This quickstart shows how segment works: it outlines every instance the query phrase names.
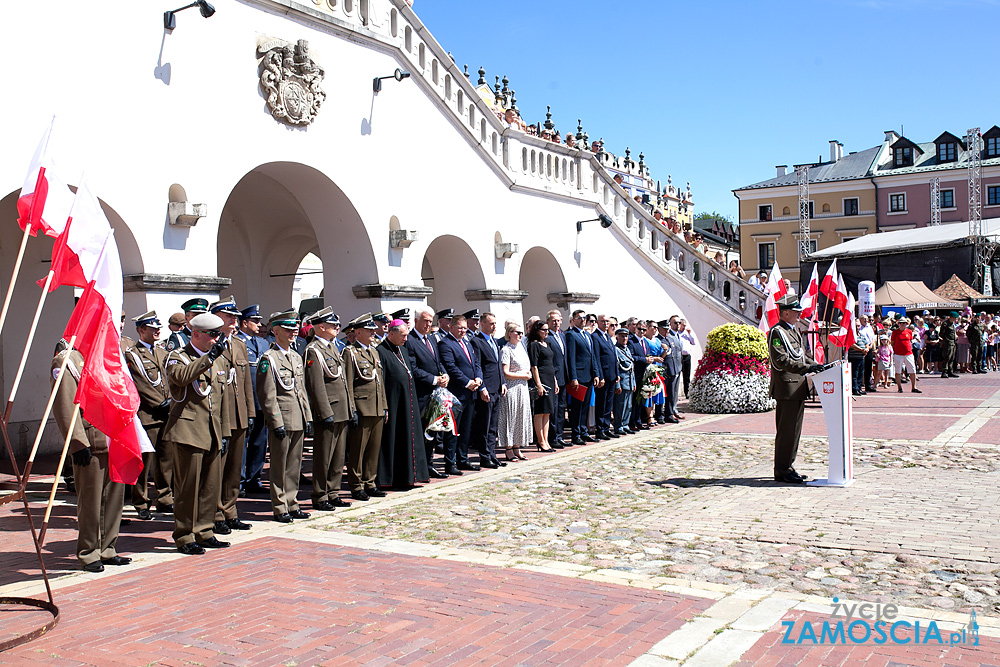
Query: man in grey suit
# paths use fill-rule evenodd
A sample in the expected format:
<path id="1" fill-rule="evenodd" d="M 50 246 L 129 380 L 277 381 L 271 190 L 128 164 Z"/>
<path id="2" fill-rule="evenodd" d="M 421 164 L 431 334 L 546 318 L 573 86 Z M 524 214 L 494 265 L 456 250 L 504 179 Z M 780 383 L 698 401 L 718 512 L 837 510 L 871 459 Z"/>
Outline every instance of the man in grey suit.
<path id="1" fill-rule="evenodd" d="M 657 322 L 663 344 L 663 363 L 667 392 L 666 402 L 663 407 L 663 415 L 667 423 L 679 423 L 680 416 L 677 410 L 677 406 L 680 376 L 682 369 L 682 342 L 677 331 L 679 324 L 679 316 L 675 315 L 668 320 Z"/>

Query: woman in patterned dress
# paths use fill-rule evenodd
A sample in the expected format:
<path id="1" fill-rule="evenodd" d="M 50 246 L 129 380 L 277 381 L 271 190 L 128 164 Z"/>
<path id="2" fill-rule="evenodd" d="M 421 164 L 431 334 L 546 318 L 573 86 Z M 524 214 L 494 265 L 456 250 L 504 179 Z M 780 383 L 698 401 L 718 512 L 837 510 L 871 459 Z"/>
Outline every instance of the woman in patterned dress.
<path id="1" fill-rule="evenodd" d="M 508 323 L 505 338 L 508 342 L 501 351 L 501 362 L 503 375 L 507 390 L 501 401 L 499 420 L 499 441 L 504 448 L 507 461 L 523 460 L 527 458 L 521 452 L 521 448 L 530 445 L 532 418 L 528 381 L 531 377 L 529 360 L 526 348 L 520 344 L 524 333 L 522 327 L 516 323 Z"/>

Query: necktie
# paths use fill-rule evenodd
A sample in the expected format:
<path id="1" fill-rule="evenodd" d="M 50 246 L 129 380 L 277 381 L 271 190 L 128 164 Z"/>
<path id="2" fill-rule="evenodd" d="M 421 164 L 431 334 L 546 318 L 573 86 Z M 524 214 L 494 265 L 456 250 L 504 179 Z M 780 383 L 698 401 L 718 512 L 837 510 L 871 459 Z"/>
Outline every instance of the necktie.
<path id="1" fill-rule="evenodd" d="M 473 366 L 470 354 L 466 346 L 464 341 L 460 340 L 459 341 L 460 345 L 467 358 L 469 361 Z"/>
<path id="2" fill-rule="evenodd" d="M 645 339 L 646 338 L 640 338 L 640 340 L 645 354 L 646 352 L 646 356 L 649 356 L 649 350 L 648 345 Z"/>
<path id="3" fill-rule="evenodd" d="M 425 336 L 426 337 L 422 337 L 422 338 L 432 357 L 433 358 L 435 357 L 433 349 L 433 347 L 430 342 L 429 338 Z"/>
<path id="4" fill-rule="evenodd" d="M 495 359 L 497 358 L 497 352 L 496 348 L 495 343 L 492 338 L 481 332 L 480 332 L 483 339 L 487 341 L 489 348 Z"/>

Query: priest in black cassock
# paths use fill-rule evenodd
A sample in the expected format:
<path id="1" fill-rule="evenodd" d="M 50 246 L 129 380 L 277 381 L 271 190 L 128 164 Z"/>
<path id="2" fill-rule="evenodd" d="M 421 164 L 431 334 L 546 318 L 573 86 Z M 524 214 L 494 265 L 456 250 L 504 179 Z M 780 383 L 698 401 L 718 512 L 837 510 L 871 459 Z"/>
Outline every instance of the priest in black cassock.
<path id="1" fill-rule="evenodd" d="M 429 482 L 429 474 L 423 439 L 418 400 L 407 353 L 404 345 L 408 335 L 408 326 L 403 320 L 392 320 L 385 339 L 377 348 L 382 364 L 388 408 L 387 421 L 383 428 L 377 479 L 378 486 L 405 490 L 420 482 Z"/>

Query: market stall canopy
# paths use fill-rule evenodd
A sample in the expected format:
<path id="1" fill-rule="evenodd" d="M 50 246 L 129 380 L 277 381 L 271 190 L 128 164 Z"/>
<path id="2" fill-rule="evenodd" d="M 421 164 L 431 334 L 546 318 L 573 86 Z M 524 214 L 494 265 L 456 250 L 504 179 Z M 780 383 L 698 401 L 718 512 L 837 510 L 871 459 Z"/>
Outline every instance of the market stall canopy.
<path id="1" fill-rule="evenodd" d="M 945 283 L 933 291 L 940 297 L 952 300 L 979 299 L 985 296 L 960 279 L 957 275 L 953 274 Z"/>
<path id="2" fill-rule="evenodd" d="M 868 255 L 879 255 L 910 252 L 924 248 L 944 247 L 969 243 L 969 226 L 967 222 L 954 223 L 870 234 L 812 253 L 808 257 L 809 261 L 821 261 L 842 257 Z M 995 236 L 1000 234 L 1000 218 L 983 219 L 983 236 Z"/>
<path id="3" fill-rule="evenodd" d="M 966 304 L 962 302 L 945 299 L 931 290 L 923 283 L 919 281 L 887 281 L 875 292 L 874 299 L 877 306 L 905 306 L 907 310 L 916 309 L 950 309 L 963 308 Z"/>

